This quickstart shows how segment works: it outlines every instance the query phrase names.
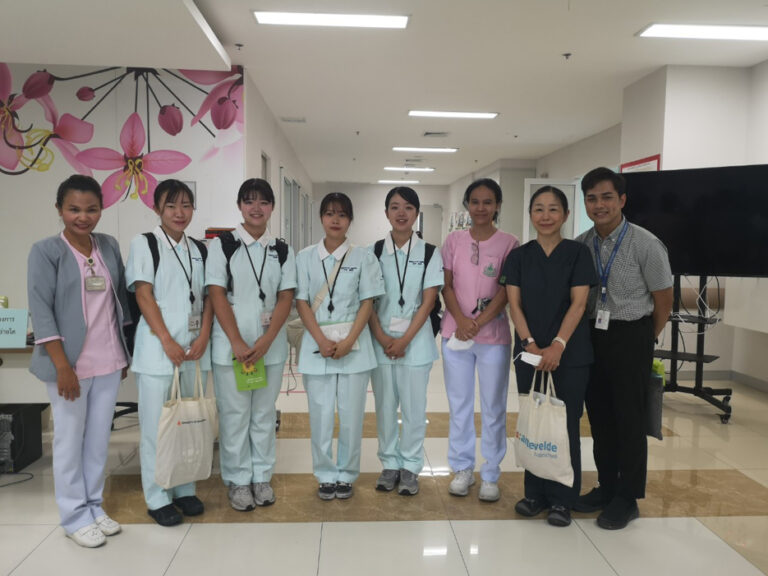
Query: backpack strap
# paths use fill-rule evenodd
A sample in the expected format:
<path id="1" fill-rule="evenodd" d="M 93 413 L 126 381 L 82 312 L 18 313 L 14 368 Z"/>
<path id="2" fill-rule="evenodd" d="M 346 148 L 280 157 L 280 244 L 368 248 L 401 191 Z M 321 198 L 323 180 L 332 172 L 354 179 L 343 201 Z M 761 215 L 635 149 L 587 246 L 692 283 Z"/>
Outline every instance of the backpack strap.
<path id="1" fill-rule="evenodd" d="M 146 239 L 150 250 L 153 262 L 154 272 L 156 276 L 159 265 L 160 258 L 157 238 L 153 232 L 147 232 L 142 234 Z"/>
<path id="2" fill-rule="evenodd" d="M 227 283 L 227 291 L 232 292 L 233 290 L 230 263 L 232 256 L 241 244 L 240 240 L 236 240 L 231 231 L 225 231 L 218 236 L 221 242 L 222 248 L 226 261 Z"/>
<path id="3" fill-rule="evenodd" d="M 379 261 L 383 252 L 384 242 L 385 244 L 385 239 L 381 239 L 377 241 L 376 241 L 374 245 L 374 254 Z"/>
<path id="4" fill-rule="evenodd" d="M 278 260 L 281 267 L 283 266 L 287 259 L 289 247 L 285 240 L 281 238 L 277 238 L 275 241 L 274 247 L 270 247 L 277 252 Z"/>
<path id="5" fill-rule="evenodd" d="M 422 292 L 423 290 L 424 284 L 427 267 L 431 259 L 436 248 L 436 246 L 429 243 L 425 243 L 424 269 L 423 269 L 421 285 L 422 283 Z"/>
<path id="6" fill-rule="evenodd" d="M 204 266 L 207 259 L 207 247 L 204 242 L 188 236 L 188 239 L 192 241 L 197 247 L 200 253 L 203 260 Z"/>

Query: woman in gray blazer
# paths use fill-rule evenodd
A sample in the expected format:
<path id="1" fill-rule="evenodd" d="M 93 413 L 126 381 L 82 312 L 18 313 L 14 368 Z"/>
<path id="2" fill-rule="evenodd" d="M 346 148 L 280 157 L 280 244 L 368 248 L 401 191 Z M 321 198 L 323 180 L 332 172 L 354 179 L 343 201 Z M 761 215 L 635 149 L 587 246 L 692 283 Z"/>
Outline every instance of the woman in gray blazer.
<path id="1" fill-rule="evenodd" d="M 98 547 L 106 542 L 105 536 L 117 534 L 121 526 L 107 515 L 101 505 L 110 430 L 119 385 L 130 359 L 122 329 L 127 304 L 123 265 L 118 243 L 113 237 L 93 232 L 101 216 L 102 196 L 99 184 L 90 176 L 72 175 L 58 187 L 56 206 L 64 225 L 64 232 L 33 244 L 28 261 L 28 298 L 36 342 L 29 370 L 47 385 L 54 419 L 53 464 L 56 498 L 62 526 L 73 541 L 84 547 Z"/>

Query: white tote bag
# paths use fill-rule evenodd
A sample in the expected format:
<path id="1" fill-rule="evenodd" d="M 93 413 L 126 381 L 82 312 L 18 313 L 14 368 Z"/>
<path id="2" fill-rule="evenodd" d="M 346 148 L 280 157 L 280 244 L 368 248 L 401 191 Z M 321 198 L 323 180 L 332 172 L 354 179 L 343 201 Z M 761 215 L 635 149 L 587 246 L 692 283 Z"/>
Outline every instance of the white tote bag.
<path id="1" fill-rule="evenodd" d="M 204 397 L 201 372 L 199 362 L 196 368 L 195 390 L 193 398 L 182 398 L 180 393 L 179 370 L 175 367 L 170 399 L 163 406 L 159 423 L 157 438 L 155 481 L 158 485 L 165 489 L 211 477 L 214 440 L 218 426 L 218 422 L 215 398 Z"/>
<path id="2" fill-rule="evenodd" d="M 563 402 L 556 397 L 551 373 L 535 371 L 530 394 L 520 394 L 519 399 L 519 415 L 517 425 L 515 446 L 516 464 L 539 477 L 555 481 L 570 487 L 573 487 L 574 475 L 570 457 L 570 449 L 568 436 L 566 407 Z M 542 392 L 536 392 L 536 374 L 541 374 Z"/>

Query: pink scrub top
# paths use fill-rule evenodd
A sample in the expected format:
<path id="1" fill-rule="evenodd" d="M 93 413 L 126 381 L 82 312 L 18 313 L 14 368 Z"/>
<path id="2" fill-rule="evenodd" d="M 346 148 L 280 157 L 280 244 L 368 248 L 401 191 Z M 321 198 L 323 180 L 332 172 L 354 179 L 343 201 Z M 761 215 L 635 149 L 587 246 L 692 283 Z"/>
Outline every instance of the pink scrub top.
<path id="1" fill-rule="evenodd" d="M 480 312 L 472 313 L 478 304 L 478 299 L 492 299 L 504 286 L 499 285 L 498 279 L 508 253 L 520 244 L 516 236 L 497 230 L 489 239 L 478 242 L 471 237 L 469 230 L 459 230 L 448 235 L 441 250 L 445 270 L 450 270 L 453 275 L 453 289 L 462 313 L 468 317 L 476 317 Z M 474 339 L 475 343 L 509 345 L 511 342 L 511 332 L 505 307 L 498 316 L 480 328 Z M 448 339 L 456 330 L 457 324 L 450 312 L 446 308 L 441 327 L 441 335 Z M 477 264 L 473 263 L 473 255 L 477 252 Z"/>

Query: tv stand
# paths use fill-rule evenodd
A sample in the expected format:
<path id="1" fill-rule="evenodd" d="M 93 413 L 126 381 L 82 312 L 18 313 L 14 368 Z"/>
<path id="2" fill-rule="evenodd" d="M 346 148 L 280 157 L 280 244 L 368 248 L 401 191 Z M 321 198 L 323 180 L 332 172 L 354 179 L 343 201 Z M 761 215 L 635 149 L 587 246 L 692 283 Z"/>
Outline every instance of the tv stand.
<path id="1" fill-rule="evenodd" d="M 711 404 L 723 412 L 719 416 L 723 424 L 728 423 L 732 413 L 732 408 L 729 403 L 733 390 L 729 388 L 717 389 L 703 386 L 703 365 L 716 360 L 718 356 L 704 354 L 704 346 L 705 336 L 703 328 L 707 325 L 716 324 L 720 319 L 705 316 L 705 311 L 707 276 L 700 277 L 699 288 L 699 297 L 697 301 L 697 315 L 680 315 L 681 288 L 680 275 L 674 275 L 674 292 L 673 313 L 669 320 L 672 324 L 671 345 L 671 350 L 656 350 L 653 355 L 658 358 L 670 360 L 670 374 L 664 389 L 664 393 L 675 392 L 691 394 L 700 398 Z M 695 353 L 683 352 L 679 351 L 680 333 L 679 327 L 680 323 L 695 324 L 700 327 L 697 336 Z M 694 386 L 682 386 L 678 384 L 678 361 L 695 362 L 695 381 Z"/>

